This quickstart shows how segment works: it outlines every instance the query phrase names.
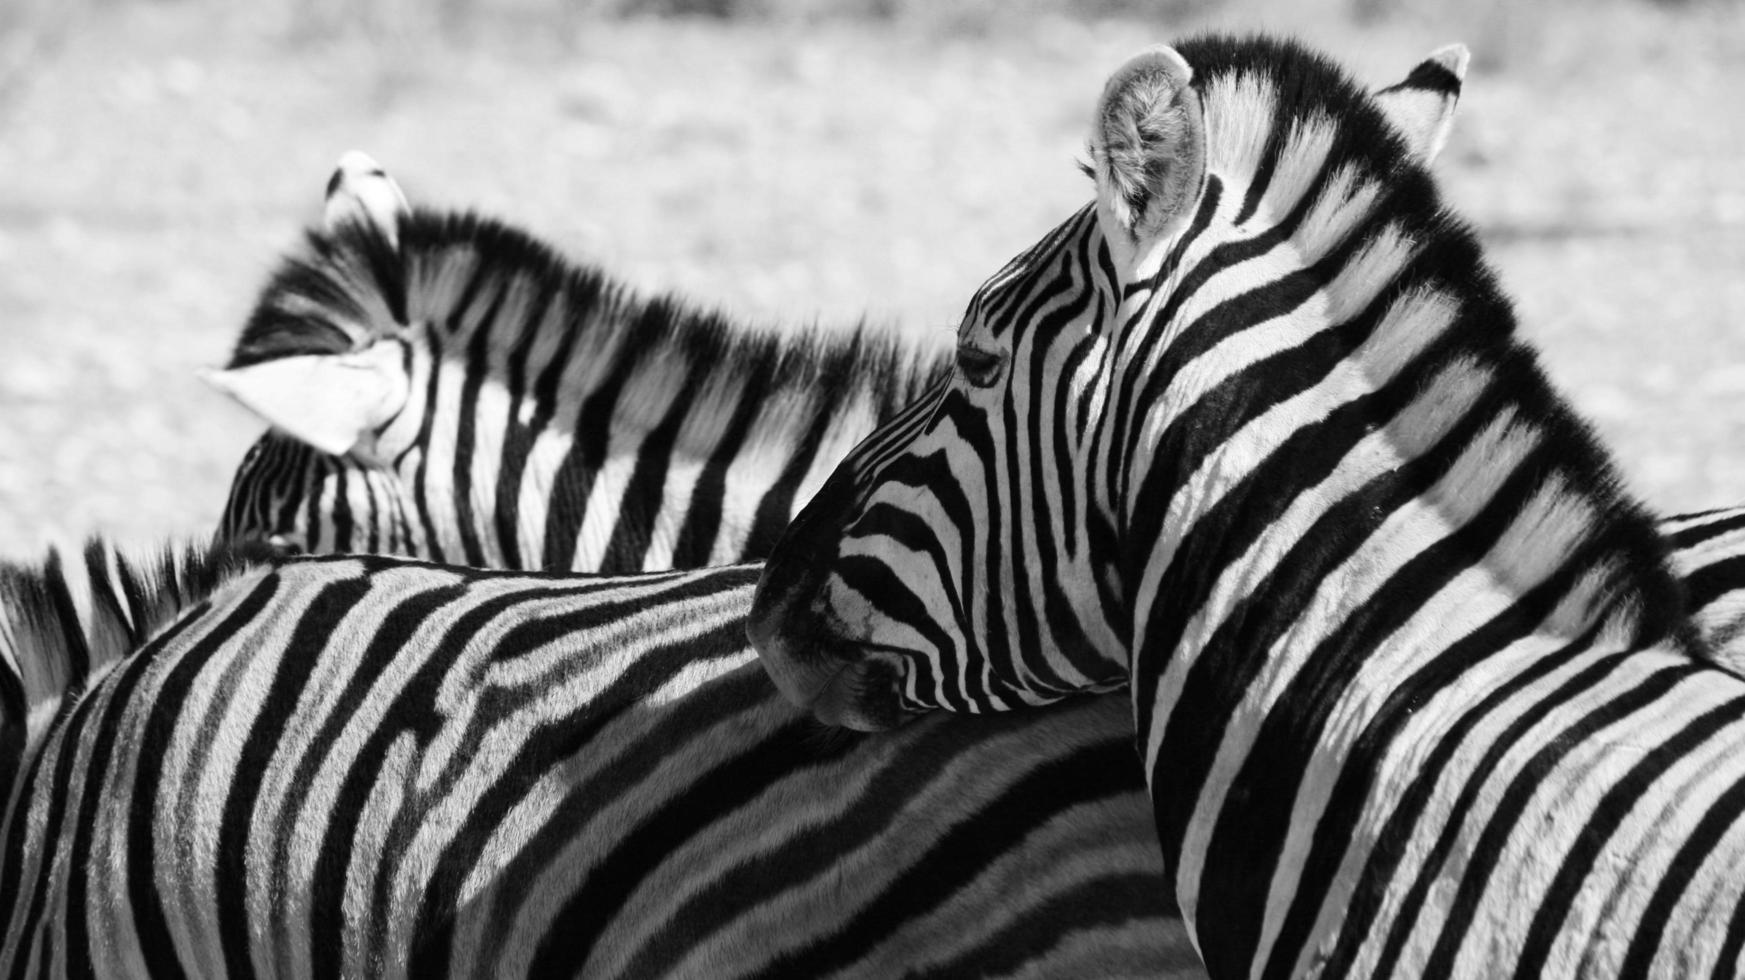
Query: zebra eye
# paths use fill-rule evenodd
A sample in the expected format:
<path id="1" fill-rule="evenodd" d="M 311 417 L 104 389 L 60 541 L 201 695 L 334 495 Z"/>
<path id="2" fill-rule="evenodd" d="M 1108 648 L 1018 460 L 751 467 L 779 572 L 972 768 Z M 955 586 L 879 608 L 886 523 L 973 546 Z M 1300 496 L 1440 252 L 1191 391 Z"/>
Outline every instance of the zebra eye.
<path id="1" fill-rule="evenodd" d="M 1005 362 L 1005 357 L 1001 352 L 984 350 L 962 343 L 957 349 L 957 361 L 959 369 L 971 386 L 982 388 L 989 387 L 997 382 Z"/>

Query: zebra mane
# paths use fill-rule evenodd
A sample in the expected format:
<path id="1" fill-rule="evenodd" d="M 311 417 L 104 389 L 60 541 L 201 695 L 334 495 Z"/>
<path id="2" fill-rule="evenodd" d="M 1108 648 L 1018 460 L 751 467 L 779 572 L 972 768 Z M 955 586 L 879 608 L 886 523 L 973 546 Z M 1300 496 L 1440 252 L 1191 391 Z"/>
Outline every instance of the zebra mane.
<path id="1" fill-rule="evenodd" d="M 526 302 L 538 325 L 529 331 L 496 330 L 490 338 L 500 354 L 542 343 L 569 345 L 582 360 L 623 379 L 670 362 L 689 368 L 650 372 L 652 400 L 670 399 L 677 389 L 706 392 L 733 379 L 754 378 L 771 397 L 802 385 L 816 390 L 868 392 L 902 405 L 949 369 L 949 351 L 940 343 L 858 323 L 847 331 L 748 324 L 667 293 L 645 297 L 597 265 L 570 261 L 543 241 L 510 224 L 474 213 L 415 209 L 399 224 L 397 246 L 371 225 L 346 221 L 332 230 L 310 229 L 303 251 L 286 259 L 265 287 L 236 344 L 229 366 L 234 368 L 282 357 L 346 353 L 403 333 L 410 323 L 426 323 L 441 341 L 494 314 L 493 306 Z M 462 343 L 442 343 L 440 356 L 459 359 L 477 355 Z"/>
<path id="2" fill-rule="evenodd" d="M 32 740 L 50 721 L 67 696 L 79 692 L 96 672 L 128 656 L 184 611 L 206 599 L 221 586 L 270 556 L 260 545 L 178 543 L 143 549 L 124 549 L 95 536 L 80 549 L 50 548 L 41 564 L 0 562 L 0 743 L 0 771 L 4 771 L 13 740 L 23 731 Z"/>
<path id="3" fill-rule="evenodd" d="M 1270 124 L 1262 131 L 1229 137 L 1231 143 L 1260 144 L 1251 184 L 1245 190 L 1238 223 L 1270 193 L 1294 204 L 1277 216 L 1285 238 L 1334 212 L 1361 206 L 1349 179 L 1353 174 L 1380 191 L 1359 221 L 1343 229 L 1323 260 L 1309 271 L 1329 281 L 1347 266 L 1375 257 L 1361 253 L 1391 226 L 1411 250 L 1355 319 L 1370 319 L 1375 335 L 1389 328 L 1388 307 L 1416 290 L 1448 296 L 1459 304 L 1452 323 L 1420 354 L 1446 364 L 1462 358 L 1485 368 L 1491 379 L 1485 400 L 1514 405 L 1519 424 L 1537 431 L 1544 451 L 1522 464 L 1539 480 L 1561 480 L 1570 511 L 1590 514 L 1565 559 L 1588 571 L 1593 597 L 1583 621 L 1616 624 L 1641 644 L 1671 638 L 1698 652 L 1704 645 L 1687 620 L 1685 594 L 1650 512 L 1627 492 L 1610 453 L 1551 383 L 1532 348 L 1517 336 L 1514 308 L 1484 257 L 1478 235 L 1444 205 L 1431 172 L 1413 156 L 1364 88 L 1332 62 L 1292 41 L 1265 37 L 1203 36 L 1176 46 L 1194 72 L 1192 86 L 1205 99 L 1240 99 L 1242 76 L 1269 83 L 1275 93 Z M 1312 170 L 1290 171 L 1289 145 L 1311 129 L 1331 126 L 1330 143 Z"/>

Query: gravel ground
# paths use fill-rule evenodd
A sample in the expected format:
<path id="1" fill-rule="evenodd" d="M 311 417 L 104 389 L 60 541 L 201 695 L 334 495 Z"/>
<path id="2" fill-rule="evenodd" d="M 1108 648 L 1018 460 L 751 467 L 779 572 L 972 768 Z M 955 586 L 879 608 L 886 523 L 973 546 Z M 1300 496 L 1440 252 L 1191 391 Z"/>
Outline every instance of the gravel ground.
<path id="1" fill-rule="evenodd" d="M 260 426 L 197 382 L 194 369 L 221 361 L 268 269 L 315 215 L 332 162 L 352 146 L 375 154 L 420 203 L 472 206 L 516 221 L 648 288 L 672 288 L 756 320 L 849 322 L 863 315 L 911 329 L 947 330 L 978 281 L 1082 202 L 1088 189 L 1074 167 L 1089 106 L 1107 72 L 1135 49 L 1193 24 L 1082 23 L 1057 17 L 915 17 L 892 26 L 838 23 L 586 22 L 568 29 L 518 7 L 458 45 L 419 35 L 385 42 L 367 32 L 289 44 L 284 24 L 205 1 L 103 7 L 0 106 L 0 557 L 35 555 L 43 540 L 102 530 L 135 539 L 210 531 L 233 468 Z M 1675 10 L 1604 0 L 1517 13 L 1409 17 L 1360 31 L 1319 4 L 1229 3 L 1218 24 L 1294 28 L 1379 83 L 1393 80 L 1429 48 L 1463 35 L 1479 54 L 1443 168 L 1451 197 L 1481 229 L 1551 372 L 1613 444 L 1630 479 L 1652 504 L 1670 511 L 1745 501 L 1745 274 L 1745 4 L 1691 4 Z"/>

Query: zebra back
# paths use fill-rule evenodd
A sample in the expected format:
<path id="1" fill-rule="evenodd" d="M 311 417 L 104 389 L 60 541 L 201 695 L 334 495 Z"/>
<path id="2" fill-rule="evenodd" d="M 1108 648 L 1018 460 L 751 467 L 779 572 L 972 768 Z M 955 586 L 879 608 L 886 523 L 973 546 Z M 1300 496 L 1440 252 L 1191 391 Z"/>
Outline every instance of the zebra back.
<path id="1" fill-rule="evenodd" d="M 94 975 L 345 975 L 838 976 L 1203 976 L 1166 895 L 1120 699 L 1087 699 L 1058 711 L 968 723 L 931 717 L 886 738 L 834 738 L 779 699 L 746 644 L 744 628 L 757 566 L 612 578 L 503 573 L 358 555 L 296 560 L 227 588 L 104 677 L 51 728 L 0 826 L 0 974 L 36 975 L 58 965 Z"/>
<path id="2" fill-rule="evenodd" d="M 644 299 L 598 266 L 572 262 L 518 228 L 474 214 L 405 209 L 385 174 L 364 171 L 350 157 L 334 180 L 328 223 L 272 276 L 239 338 L 229 366 L 211 380 L 275 426 L 256 448 L 237 474 L 221 526 L 227 537 L 278 537 L 310 551 L 368 536 L 352 529 L 359 491 L 406 532 L 378 538 L 381 550 L 477 566 L 615 571 L 686 567 L 761 557 L 846 449 L 949 369 L 944 346 L 875 328 L 785 330 L 745 323 L 664 294 Z"/>

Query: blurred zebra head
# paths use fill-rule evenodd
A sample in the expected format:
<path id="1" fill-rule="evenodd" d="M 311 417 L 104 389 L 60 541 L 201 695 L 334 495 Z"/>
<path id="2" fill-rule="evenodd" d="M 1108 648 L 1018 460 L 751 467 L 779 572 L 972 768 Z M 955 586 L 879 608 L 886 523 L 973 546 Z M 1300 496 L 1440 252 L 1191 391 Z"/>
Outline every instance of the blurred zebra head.
<path id="1" fill-rule="evenodd" d="M 947 352 L 920 338 L 868 327 L 786 330 L 747 324 L 665 294 L 644 299 L 598 266 L 568 260 L 520 228 L 469 213 L 408 208 L 396 185 L 365 156 L 349 153 L 329 185 L 324 225 L 274 273 L 242 333 L 229 366 L 209 380 L 273 425 L 237 471 L 220 529 L 228 538 L 267 539 L 298 550 L 388 552 L 476 566 L 617 572 L 716 565 L 766 555 L 793 514 L 847 450 L 948 368 Z"/>

